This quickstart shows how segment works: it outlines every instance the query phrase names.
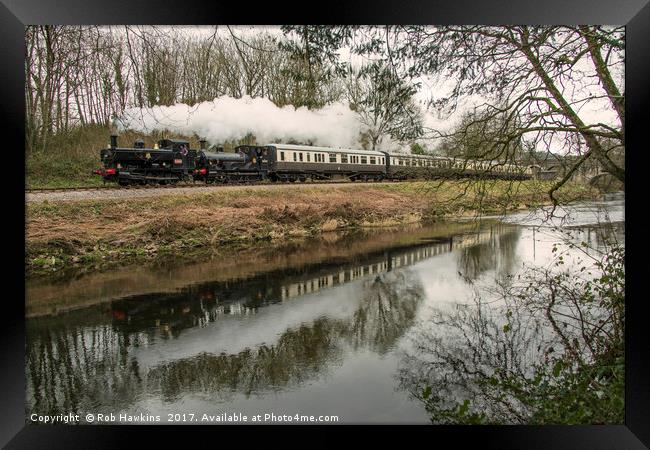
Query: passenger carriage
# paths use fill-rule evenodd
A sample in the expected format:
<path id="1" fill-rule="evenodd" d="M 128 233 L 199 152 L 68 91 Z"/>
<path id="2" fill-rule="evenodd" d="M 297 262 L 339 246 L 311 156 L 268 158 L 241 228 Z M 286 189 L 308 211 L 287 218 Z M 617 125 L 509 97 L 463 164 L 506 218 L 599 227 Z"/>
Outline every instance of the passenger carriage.
<path id="1" fill-rule="evenodd" d="M 273 143 L 266 146 L 269 150 L 268 171 L 270 180 L 293 182 L 297 181 L 333 179 L 368 180 L 380 181 L 386 177 L 387 153 L 369 150 L 339 149 L 311 146 Z"/>

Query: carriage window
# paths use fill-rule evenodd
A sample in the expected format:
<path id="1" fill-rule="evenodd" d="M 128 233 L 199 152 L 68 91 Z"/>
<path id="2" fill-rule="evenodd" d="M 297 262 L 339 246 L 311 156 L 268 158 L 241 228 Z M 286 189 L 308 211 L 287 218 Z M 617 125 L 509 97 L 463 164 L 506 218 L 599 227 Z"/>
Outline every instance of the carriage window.
<path id="1" fill-rule="evenodd" d="M 310 162 L 310 153 L 306 153 L 306 161 L 309 162 Z"/>
<path id="2" fill-rule="evenodd" d="M 297 154 L 296 152 L 292 152 L 293 154 L 293 161 L 297 161 Z"/>
<path id="3" fill-rule="evenodd" d="M 377 158 L 373 157 L 368 158 L 370 159 L 370 164 L 376 164 L 376 159 Z"/>
<path id="4" fill-rule="evenodd" d="M 365 156 L 361 156 L 361 164 L 367 164 L 367 157 Z"/>
<path id="5" fill-rule="evenodd" d="M 301 151 L 299 154 L 299 159 L 302 163 L 303 159 L 303 154 Z"/>
<path id="6" fill-rule="evenodd" d="M 281 151 L 280 154 L 280 160 L 283 161 L 285 160 L 285 155 L 283 151 Z"/>
<path id="7" fill-rule="evenodd" d="M 342 154 L 341 157 L 341 163 L 346 164 L 348 163 L 348 155 L 346 154 Z"/>
<path id="8" fill-rule="evenodd" d="M 329 156 L 329 162 L 332 163 L 336 163 L 337 161 L 337 155 L 332 153 L 330 153 Z"/>

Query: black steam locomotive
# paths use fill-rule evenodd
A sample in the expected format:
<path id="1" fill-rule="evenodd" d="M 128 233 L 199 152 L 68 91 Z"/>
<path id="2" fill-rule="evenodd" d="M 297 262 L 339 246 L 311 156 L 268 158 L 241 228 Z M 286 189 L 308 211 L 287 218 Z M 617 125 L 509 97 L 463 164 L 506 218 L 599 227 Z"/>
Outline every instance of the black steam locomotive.
<path id="1" fill-rule="evenodd" d="M 145 148 L 143 140 L 137 140 L 131 148 L 118 146 L 117 136 L 112 135 L 110 147 L 99 151 L 103 167 L 92 172 L 101 176 L 105 181 L 117 183 L 124 186 L 138 184 L 170 184 L 186 181 L 200 180 L 208 183 L 219 182 L 253 180 L 262 180 L 264 176 L 261 165 L 256 158 L 264 151 L 260 147 L 243 146 L 237 147 L 236 153 L 225 153 L 221 147 L 215 152 L 208 151 L 205 147 L 206 141 L 201 141 L 201 149 L 191 149 L 188 141 L 168 139 L 162 139 L 152 148 Z"/>
<path id="2" fill-rule="evenodd" d="M 206 150 L 206 141 L 200 140 L 200 149 L 191 149 L 187 141 L 167 139 L 160 140 L 153 148 L 145 148 L 143 140 L 137 140 L 132 148 L 118 147 L 117 136 L 111 136 L 110 147 L 99 151 L 103 167 L 94 171 L 106 181 L 115 182 L 121 185 L 144 184 L 169 184 L 181 181 L 201 181 L 207 183 L 225 183 L 269 180 L 295 182 L 295 181 L 344 179 L 354 181 L 402 180 L 409 178 L 422 178 L 472 176 L 518 179 L 530 178 L 534 175 L 533 168 L 493 161 L 482 161 L 422 155 L 392 154 L 383 151 L 348 149 L 285 144 L 268 144 L 263 146 L 243 145 L 236 147 L 234 153 L 226 153 L 220 146 L 214 151 Z"/>

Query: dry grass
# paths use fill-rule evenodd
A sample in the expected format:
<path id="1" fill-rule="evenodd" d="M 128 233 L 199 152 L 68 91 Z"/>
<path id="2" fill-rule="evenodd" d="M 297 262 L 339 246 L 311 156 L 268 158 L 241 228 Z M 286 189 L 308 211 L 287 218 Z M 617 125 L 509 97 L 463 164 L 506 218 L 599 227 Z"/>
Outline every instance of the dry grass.
<path id="1" fill-rule="evenodd" d="M 401 226 L 412 223 L 433 221 L 440 217 L 461 216 L 478 212 L 491 214 L 544 203 L 546 187 L 534 182 L 511 184 L 504 182 L 491 183 L 488 191 L 468 189 L 464 182 L 448 182 L 441 186 L 430 183 L 397 183 L 393 185 L 357 185 L 293 189 L 289 186 L 270 189 L 247 189 L 174 196 L 114 200 L 27 204 L 27 271 L 43 269 L 50 270 L 68 266 L 72 263 L 80 264 L 97 261 L 152 257 L 165 252 L 183 252 L 188 249 L 229 245 L 245 247 L 260 241 L 284 241 L 295 236 L 317 235 L 325 231 L 378 226 Z M 595 192 L 573 186 L 567 195 L 572 198 L 587 198 L 595 196 Z"/>

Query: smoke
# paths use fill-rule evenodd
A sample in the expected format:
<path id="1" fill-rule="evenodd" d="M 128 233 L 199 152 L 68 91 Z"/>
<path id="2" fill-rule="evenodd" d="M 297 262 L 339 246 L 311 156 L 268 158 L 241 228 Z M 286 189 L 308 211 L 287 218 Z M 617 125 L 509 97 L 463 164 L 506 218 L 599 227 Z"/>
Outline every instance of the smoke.
<path id="1" fill-rule="evenodd" d="M 131 108 L 124 111 L 123 116 L 116 120 L 118 130 L 129 129 L 147 134 L 154 130 L 167 130 L 171 132 L 186 135 L 195 134 L 213 144 L 219 144 L 229 140 L 241 139 L 249 133 L 253 134 L 260 145 L 280 140 L 285 143 L 290 140 L 305 143 L 309 141 L 316 145 L 336 147 L 359 147 L 359 135 L 363 128 L 357 117 L 356 113 L 340 102 L 330 105 L 318 110 L 309 110 L 305 107 L 296 108 L 292 106 L 278 107 L 266 98 L 252 98 L 248 96 L 238 99 L 227 96 L 223 96 L 210 101 L 190 106 L 183 104 L 145 108 Z"/>

